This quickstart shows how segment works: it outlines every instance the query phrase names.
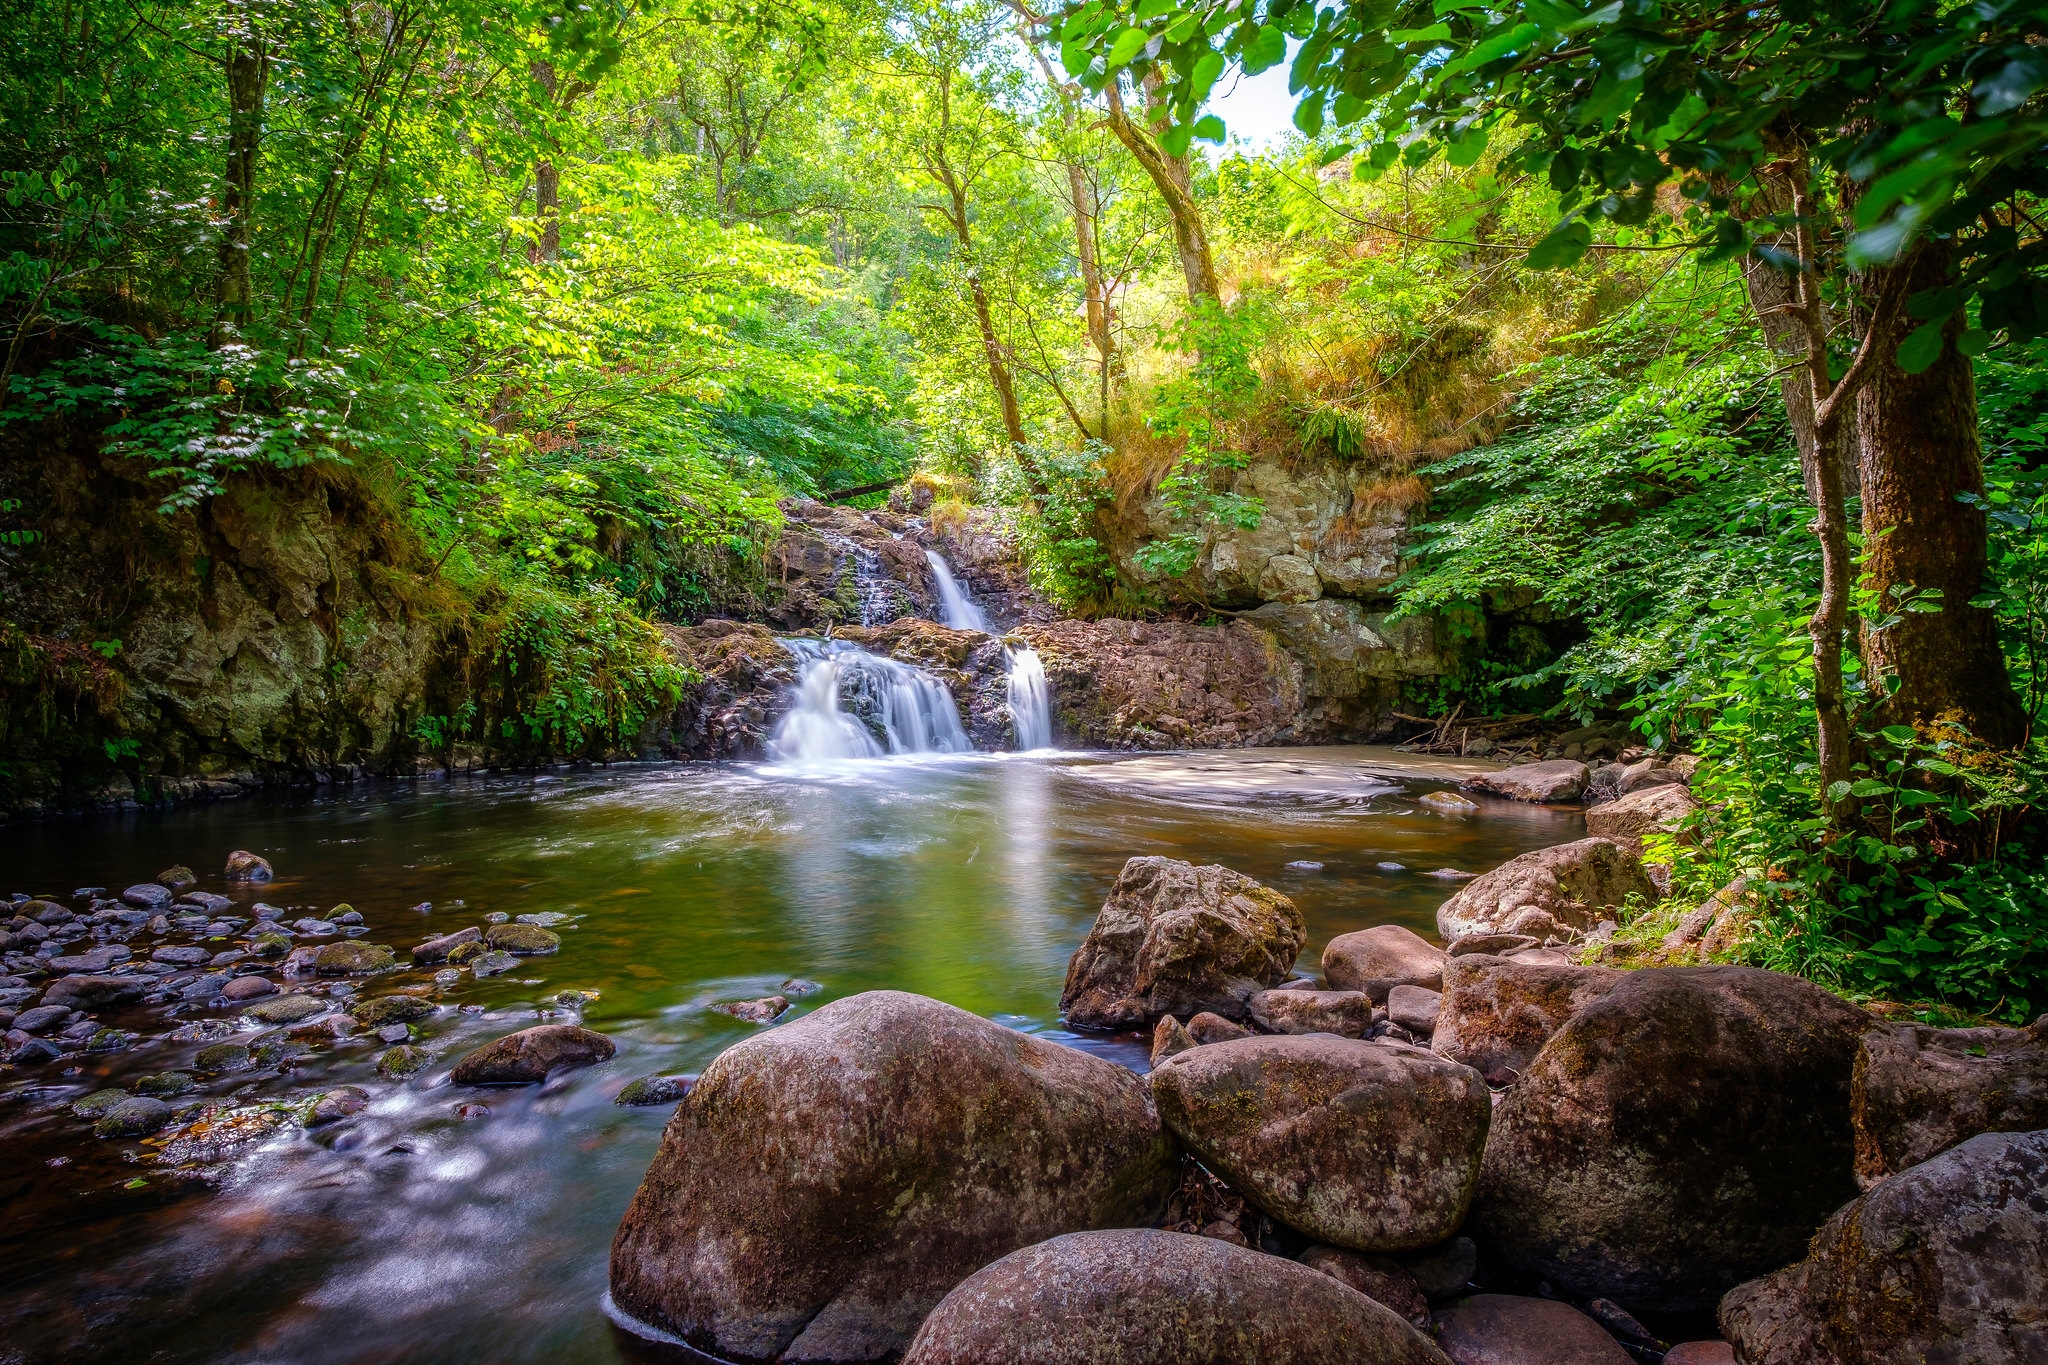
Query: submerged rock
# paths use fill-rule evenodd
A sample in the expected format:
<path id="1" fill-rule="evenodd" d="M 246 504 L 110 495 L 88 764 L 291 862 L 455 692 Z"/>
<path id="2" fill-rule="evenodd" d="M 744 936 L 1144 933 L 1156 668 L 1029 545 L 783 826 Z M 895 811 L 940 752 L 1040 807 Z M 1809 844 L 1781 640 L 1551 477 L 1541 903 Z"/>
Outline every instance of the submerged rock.
<path id="1" fill-rule="evenodd" d="M 1516 800 L 1539 803 L 1576 802 L 1585 791 L 1590 772 L 1586 764 L 1575 760 L 1565 759 L 1518 765 L 1468 779 L 1462 785 L 1469 790 L 1478 790 Z"/>
<path id="2" fill-rule="evenodd" d="M 1755 1365 L 1890 1365 L 1893 1361 L 2036 1362 L 2048 1356 L 2048 1131 L 1983 1134 L 1886 1180 L 1836 1213 L 1813 1239 L 1807 1259 L 1731 1291 L 1720 1303 L 1720 1326 L 1743 1360 Z"/>
<path id="3" fill-rule="evenodd" d="M 266 859 L 244 850 L 237 850 L 230 853 L 226 862 L 224 875 L 230 882 L 265 883 L 270 882 L 274 875 L 272 867 Z"/>
<path id="4" fill-rule="evenodd" d="M 121 1089 L 109 1088 L 94 1092 L 74 1102 L 70 1107 L 72 1114 L 77 1118 L 96 1121 L 117 1105 L 130 1098 L 129 1093 Z"/>
<path id="5" fill-rule="evenodd" d="M 402 1044 L 389 1048 L 377 1058 L 376 1067 L 379 1074 L 389 1079 L 399 1079 L 415 1074 L 426 1066 L 428 1059 L 426 1053 L 416 1047 Z"/>
<path id="6" fill-rule="evenodd" d="M 1368 1252 L 1434 1246 L 1458 1230 L 1477 1186 L 1492 1103 L 1478 1073 L 1417 1049 L 1314 1035 L 1253 1038 L 1201 1047 L 1165 1060 L 1150 1076 L 1161 1121 L 1211 1170 L 1272 1218 L 1319 1241 Z"/>
<path id="7" fill-rule="evenodd" d="M 1563 1023 L 1496 1108 L 1469 1230 L 1491 1258 L 1584 1296 L 1611 1298 L 1632 1312 L 1686 1312 L 1708 1307 L 1731 1285 L 1794 1259 L 1818 1225 L 1854 1192 L 1848 1091 L 1857 1046 L 1870 1018 L 1820 987 L 1783 974 L 1741 967 L 1651 968 L 1630 973 Z"/>
<path id="8" fill-rule="evenodd" d="M 163 1097 L 176 1097 L 190 1092 L 195 1087 L 191 1077 L 180 1072 L 168 1071 L 145 1075 L 138 1079 L 132 1087 L 134 1094 L 142 1096 Z"/>
<path id="9" fill-rule="evenodd" d="M 611 1059 L 617 1046 L 602 1034 L 570 1024 L 543 1024 L 508 1035 L 467 1053 L 456 1065 L 451 1078 L 458 1085 L 527 1084 L 540 1082 L 557 1069 L 586 1066 Z"/>
<path id="10" fill-rule="evenodd" d="M 1635 896 L 1648 905 L 1661 898 L 1635 853 L 1612 840 L 1589 838 L 1524 854 L 1474 880 L 1439 908 L 1436 919 L 1440 935 L 1449 943 L 1470 934 L 1504 930 L 1515 915 L 1528 907 L 1545 912 L 1561 925 L 1587 930 Z"/>
<path id="11" fill-rule="evenodd" d="M 194 1064 L 203 1071 L 217 1073 L 242 1069 L 250 1065 L 251 1053 L 249 1048 L 240 1044 L 225 1042 L 204 1047 L 195 1055 Z"/>
<path id="12" fill-rule="evenodd" d="M 1026 1036 L 936 1001 L 889 990 L 838 999 L 802 1019 L 747 1039 L 719 1055 L 681 1103 L 612 1244 L 611 1291 L 619 1307 L 722 1357 L 759 1360 L 881 1360 L 899 1355 L 924 1316 L 958 1281 L 1014 1249 L 1066 1231 L 1147 1223 L 1158 1216 L 1179 1177 L 1173 1140 L 1160 1129 L 1143 1081 L 1110 1061 Z"/>
<path id="13" fill-rule="evenodd" d="M 2029 1028 L 1937 1029 L 1914 1025 L 1873 1030 L 1863 1038 L 1853 1080 L 1852 1110 L 1856 1133 L 1858 1181 L 1866 1187 L 1984 1132 L 2048 1130 L 2048 1015 Z"/>
<path id="14" fill-rule="evenodd" d="M 360 1087 L 344 1085 L 328 1091 L 316 1098 L 307 1111 L 305 1123 L 307 1127 L 324 1126 L 356 1115 L 368 1106 L 370 1099 L 369 1093 Z"/>
<path id="15" fill-rule="evenodd" d="M 971 1276 L 947 1294 L 918 1329 L 902 1365 L 1181 1365 L 1185 1362 L 1245 1365 L 1444 1365 L 1445 1357 L 1397 1313 L 1316 1269 L 1211 1238 L 1166 1231 L 1134 1230 L 1072 1233 L 1013 1252 Z"/>
<path id="16" fill-rule="evenodd" d="M 785 996 L 778 995 L 753 1000 L 715 1004 L 709 1007 L 711 1011 L 747 1022 L 762 1024 L 771 1023 L 789 1008 L 789 1003 Z"/>
<path id="17" fill-rule="evenodd" d="M 474 977 L 483 978 L 506 973 L 519 967 L 519 959 L 509 952 L 494 950 L 480 952 L 473 957 L 466 959 Z"/>
<path id="18" fill-rule="evenodd" d="M 697 1079 L 695 1076 L 650 1076 L 637 1079 L 622 1088 L 614 1103 L 621 1106 L 651 1106 L 678 1102 L 687 1095 Z"/>
<path id="19" fill-rule="evenodd" d="M 1464 1300 L 1439 1316 L 1438 1343 L 1456 1365 L 1633 1365 L 1633 1358 L 1593 1319 L 1567 1304 L 1548 1299 L 1482 1294 Z"/>
<path id="20" fill-rule="evenodd" d="M 1321 961 L 1323 974 L 1333 988 L 1366 992 L 1375 1003 L 1383 1003 L 1395 985 L 1413 985 L 1435 990 L 1441 987 L 1445 953 L 1402 925 L 1382 925 L 1334 937 L 1325 948 Z"/>
<path id="21" fill-rule="evenodd" d="M 429 1001 L 410 995 L 392 995 L 353 1003 L 347 1012 L 365 1027 L 375 1028 L 393 1024 L 403 1024 L 429 1017 L 436 1012 L 435 1006 Z"/>
<path id="22" fill-rule="evenodd" d="M 1071 958 L 1059 1008 L 1071 1025 L 1107 1029 L 1149 1027 L 1161 1014 L 1181 1015 L 1206 1010 L 1235 1018 L 1244 1016 L 1247 996 L 1287 979 L 1306 934 L 1301 914 L 1290 899 L 1240 874 L 1219 866 L 1197 866 L 1164 857 L 1137 857 L 1127 861 L 1086 940 Z"/>

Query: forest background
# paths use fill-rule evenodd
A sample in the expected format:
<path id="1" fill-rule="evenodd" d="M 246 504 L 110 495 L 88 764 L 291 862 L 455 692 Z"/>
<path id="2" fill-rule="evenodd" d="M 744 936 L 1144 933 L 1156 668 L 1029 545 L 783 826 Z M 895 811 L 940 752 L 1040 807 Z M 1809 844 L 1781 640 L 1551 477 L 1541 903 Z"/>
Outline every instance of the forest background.
<path id="1" fill-rule="evenodd" d="M 148 472 L 173 512 L 249 468 L 305 468 L 371 496 L 437 573 L 435 600 L 497 668 L 478 715 L 430 723 L 515 725 L 568 747 L 632 730 L 687 680 L 648 621 L 692 619 L 731 564 L 759 557 L 780 531 L 779 500 L 922 477 L 949 519 L 979 508 L 1020 542 L 1039 590 L 1075 615 L 1207 614 L 1178 583 L 1214 534 L 1260 517 L 1230 477 L 1251 462 L 1330 458 L 1353 465 L 1360 509 L 1400 508 L 1417 523 L 1417 554 L 1398 594 L 1473 637 L 1459 671 L 1409 702 L 1418 712 L 1626 714 L 1651 742 L 1703 751 L 1713 809 L 1676 849 L 1677 894 L 1631 926 L 1645 936 L 1734 876 L 1747 875 L 1762 917 L 1746 954 L 1850 989 L 2023 1019 L 2048 1001 L 2048 890 L 2038 806 L 2048 682 L 2048 370 L 2028 328 L 1969 325 L 1991 569 L 1969 604 L 1988 613 L 2027 727 L 1990 745 L 1967 726 L 1889 725 L 1859 652 L 1939 597 L 1856 598 L 1848 627 L 1847 712 L 1863 724 L 1841 793 L 1821 781 L 1812 632 L 1823 558 L 1775 351 L 1744 288 L 1762 254 L 1714 249 L 1671 183 L 1629 200 L 1644 211 L 1581 216 L 1560 253 L 1558 176 L 1464 125 L 1375 144 L 1318 115 L 1278 147 L 1252 152 L 1198 106 L 1223 73 L 1158 41 L 1193 12 L 1237 70 L 1274 68 L 1318 31 L 1282 6 L 1136 4 L 1092 28 L 989 0 L 620 5 L 34 0 L 11 28 L 0 98 L 0 435 L 11 451 L 80 433 Z M 1104 545 L 1103 510 L 1156 495 L 1177 527 L 1120 564 Z M 1504 601 L 1547 608 L 1561 629 L 1479 637 L 1485 610 Z M 0 505 L 0 554 L 34 559 L 37 509 Z M 13 673 L 49 665 L 2 618 Z M 1414 28 L 1420 52 L 1473 36 Z M 1387 99 L 1338 112 L 1399 122 Z M 2039 105 L 2039 71 L 2012 107 Z"/>

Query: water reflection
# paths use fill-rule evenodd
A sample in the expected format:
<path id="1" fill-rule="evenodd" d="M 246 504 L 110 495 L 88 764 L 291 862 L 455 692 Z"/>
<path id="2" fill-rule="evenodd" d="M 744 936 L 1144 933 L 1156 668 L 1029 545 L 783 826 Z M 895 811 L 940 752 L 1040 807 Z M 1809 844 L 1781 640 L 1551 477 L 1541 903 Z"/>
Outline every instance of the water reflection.
<path id="1" fill-rule="evenodd" d="M 798 772 L 755 766 L 653 766 L 344 791 L 324 796 L 0 829 L 0 859 L 26 892 L 131 883 L 177 862 L 212 870 L 237 846 L 269 856 L 281 877 L 260 895 L 275 904 L 323 908 L 346 898 L 369 919 L 372 940 L 400 945 L 476 922 L 485 911 L 570 913 L 563 952 L 504 977 L 460 984 L 421 1030 L 434 1064 L 403 1085 L 376 1080 L 369 1043 L 338 1043 L 294 1078 L 261 1081 L 258 1096 L 362 1083 L 378 1097 L 355 1121 L 310 1133 L 290 1127 L 200 1185 L 123 1158 L 141 1144 L 94 1142 L 63 1106 L 99 1086 L 190 1064 L 201 1043 L 155 1038 L 130 1052 L 91 1059 L 83 1073 L 0 1079 L 0 1360 L 390 1362 L 612 1361 L 642 1357 L 598 1312 L 610 1235 L 657 1142 L 667 1111 L 618 1109 L 611 1100 L 625 1081 L 654 1072 L 695 1071 L 754 1028 L 705 1009 L 710 1003 L 771 993 L 792 975 L 822 983 L 797 1009 L 879 985 L 916 990 L 1051 1037 L 1065 964 L 1126 857 L 1153 853 L 1227 864 L 1295 895 L 1309 923 L 1308 965 L 1331 935 L 1385 921 L 1427 929 L 1448 887 L 1418 874 L 1443 864 L 1473 870 L 1580 832 L 1577 815 L 1493 803 L 1476 818 L 1443 818 L 1413 804 L 1427 786 L 1386 767 L 1388 755 L 1322 750 L 1184 756 L 964 756 Z M 596 992 L 580 1016 L 619 1042 L 616 1061 L 533 1089 L 486 1093 L 489 1115 L 463 1122 L 446 1072 L 463 1050 L 543 1017 L 577 1017 L 553 1000 L 564 988 Z M 1140 1065 L 1138 1040 L 1088 1038 L 1071 1042 Z M 222 1098 L 249 1082 L 246 1073 L 201 1087 Z"/>

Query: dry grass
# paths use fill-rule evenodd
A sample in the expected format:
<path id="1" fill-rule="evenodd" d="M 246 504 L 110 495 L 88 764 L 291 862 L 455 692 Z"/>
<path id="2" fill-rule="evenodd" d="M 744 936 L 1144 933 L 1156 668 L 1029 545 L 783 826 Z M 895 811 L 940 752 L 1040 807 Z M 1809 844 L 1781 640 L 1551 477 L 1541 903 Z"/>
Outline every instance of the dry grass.
<path id="1" fill-rule="evenodd" d="M 958 497 L 948 497 L 933 503 L 926 515 L 933 532 L 948 539 L 957 539 L 960 533 L 968 525 L 971 509 L 966 501 Z"/>

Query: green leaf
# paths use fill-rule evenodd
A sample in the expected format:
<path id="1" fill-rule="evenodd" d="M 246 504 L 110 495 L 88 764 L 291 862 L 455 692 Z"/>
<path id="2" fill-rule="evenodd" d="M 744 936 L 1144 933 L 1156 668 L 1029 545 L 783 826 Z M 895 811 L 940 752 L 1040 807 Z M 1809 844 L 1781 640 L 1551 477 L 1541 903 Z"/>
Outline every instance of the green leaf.
<path id="1" fill-rule="evenodd" d="M 1827 793 L 1830 800 L 1839 802 L 1851 794 L 1851 784 L 1846 781 L 1836 781 L 1828 786 Z"/>
<path id="2" fill-rule="evenodd" d="M 1113 68 L 1125 65 L 1148 45 L 1149 38 L 1144 30 L 1132 26 L 1120 32 L 1110 47 L 1106 59 L 1108 65 Z"/>
<path id="3" fill-rule="evenodd" d="M 1911 726 L 1897 725 L 1883 727 L 1879 732 L 1883 737 L 1894 744 L 1903 745 L 1914 742 L 1918 737 L 1917 733 Z"/>
<path id="4" fill-rule="evenodd" d="M 1919 374 L 1931 367 L 1940 358 L 1944 346 L 1943 333 L 1944 320 L 1925 323 L 1917 328 L 1899 345 L 1896 358 L 1900 369 L 1909 374 Z"/>
<path id="5" fill-rule="evenodd" d="M 1467 167 L 1476 163 L 1484 152 L 1488 139 L 1488 130 L 1482 126 L 1473 129 L 1446 148 L 1446 160 L 1452 166 Z"/>
<path id="6" fill-rule="evenodd" d="M 1197 120 L 1192 127 L 1192 137 L 1215 143 L 1222 143 L 1227 135 L 1224 121 L 1218 115 L 1208 114 Z"/>
<path id="7" fill-rule="evenodd" d="M 1886 795 L 1895 791 L 1892 786 L 1877 780 L 1866 778 L 1857 781 L 1850 786 L 1849 794 L 1859 797 L 1873 797 Z"/>
<path id="8" fill-rule="evenodd" d="M 1294 113 L 1293 122 L 1299 130 L 1311 137 L 1317 136 L 1322 132 L 1325 121 L 1324 98 L 1320 92 L 1312 92 L 1301 100 Z"/>
<path id="9" fill-rule="evenodd" d="M 1558 226 L 1531 248 L 1525 262 L 1531 269 L 1546 270 L 1570 266 L 1582 258 L 1591 245 L 1591 229 L 1583 220 L 1573 219 Z"/>
<path id="10" fill-rule="evenodd" d="M 1983 353 L 1990 345 L 1993 334 L 1982 329 L 1973 328 L 1963 332 L 1956 342 L 1957 351 L 1964 356 L 1974 357 Z"/>
<path id="11" fill-rule="evenodd" d="M 1205 100 L 1225 67 L 1225 60 L 1222 54 L 1212 49 L 1204 53 L 1196 62 L 1189 76 L 1190 103 L 1198 106 Z"/>
<path id="12" fill-rule="evenodd" d="M 1246 74 L 1255 75 L 1277 65 L 1286 58 L 1286 35 L 1278 25 L 1268 24 L 1261 27 L 1243 54 L 1242 64 Z"/>
<path id="13" fill-rule="evenodd" d="M 1167 128 L 1158 138 L 1159 144 L 1170 156 L 1180 157 L 1186 154 L 1193 135 L 1193 125 L 1182 123 L 1176 123 Z"/>

